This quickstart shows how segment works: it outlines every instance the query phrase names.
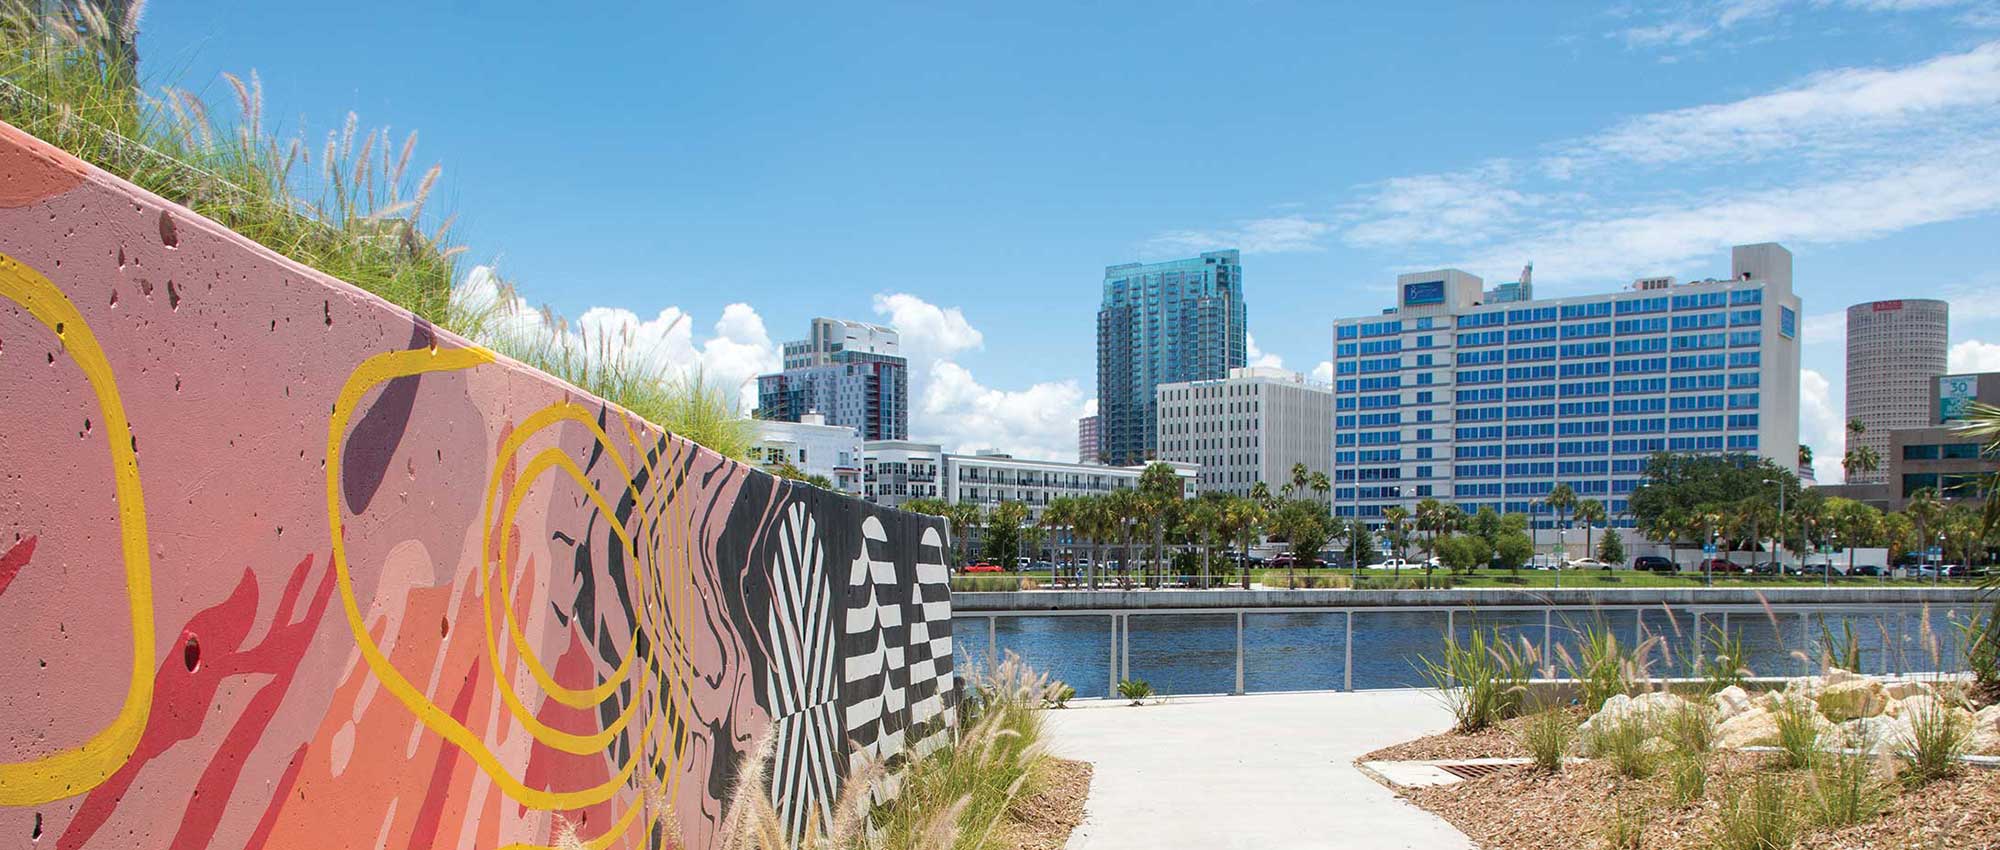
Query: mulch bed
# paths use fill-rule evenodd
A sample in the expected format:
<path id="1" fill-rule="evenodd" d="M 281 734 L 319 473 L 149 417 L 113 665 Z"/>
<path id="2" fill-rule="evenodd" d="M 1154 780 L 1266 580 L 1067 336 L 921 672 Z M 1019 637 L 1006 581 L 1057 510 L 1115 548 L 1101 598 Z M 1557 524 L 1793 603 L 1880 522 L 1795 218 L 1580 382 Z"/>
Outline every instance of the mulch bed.
<path id="1" fill-rule="evenodd" d="M 1718 752 L 1711 766 L 1707 797 L 1687 806 L 1672 806 L 1665 776 L 1644 780 L 1623 780 L 1605 763 L 1595 761 L 1571 766 L 1557 774 L 1540 773 L 1527 766 L 1506 769 L 1495 775 L 1452 785 L 1400 790 L 1407 799 L 1453 824 L 1481 847 L 1490 850 L 1568 850 L 1606 846 L 1605 826 L 1625 813 L 1646 819 L 1639 847 L 1651 850 L 1695 850 L 1713 847 L 1719 793 L 1768 763 L 1768 755 Z M 2000 847 L 2000 771 L 1968 769 L 1957 777 L 1902 794 L 1888 811 L 1873 821 L 1837 830 L 1808 829 L 1797 846 L 1804 850 L 1993 850 Z M 1429 738 L 1405 744 L 1418 752 L 1445 752 L 1451 749 Z M 1422 757 L 1472 757 L 1454 750 L 1447 755 Z M 1798 791 L 1801 813 L 1806 805 L 1803 790 Z"/>
<path id="2" fill-rule="evenodd" d="M 1525 716 L 1505 720 L 1477 733 L 1467 735 L 1449 732 L 1424 737 L 1383 748 L 1363 756 L 1359 761 L 1406 761 L 1528 757 L 1528 752 L 1519 744 L 1518 733 L 1530 718 Z"/>
<path id="3" fill-rule="evenodd" d="M 1051 758 L 1044 762 L 1043 775 L 1035 781 L 1036 793 L 1022 799 L 1009 809 L 1011 846 L 1025 850 L 1060 850 L 1066 846 L 1071 832 L 1082 822 L 1094 767 L 1088 762 Z"/>

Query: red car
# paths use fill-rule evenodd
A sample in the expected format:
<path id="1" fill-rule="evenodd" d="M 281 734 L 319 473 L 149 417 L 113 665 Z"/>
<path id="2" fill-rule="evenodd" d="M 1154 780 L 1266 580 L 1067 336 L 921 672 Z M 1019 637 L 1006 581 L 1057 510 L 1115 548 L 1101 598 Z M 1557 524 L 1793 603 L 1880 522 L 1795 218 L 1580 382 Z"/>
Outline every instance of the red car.
<path id="1" fill-rule="evenodd" d="M 1697 568 L 1697 572 L 1720 573 L 1742 573 L 1746 571 L 1744 567 L 1727 559 L 1718 558 L 1704 560 Z"/>
<path id="2" fill-rule="evenodd" d="M 1000 573 L 1005 571 L 1002 567 L 990 563 L 980 562 L 965 566 L 961 571 L 965 573 Z"/>

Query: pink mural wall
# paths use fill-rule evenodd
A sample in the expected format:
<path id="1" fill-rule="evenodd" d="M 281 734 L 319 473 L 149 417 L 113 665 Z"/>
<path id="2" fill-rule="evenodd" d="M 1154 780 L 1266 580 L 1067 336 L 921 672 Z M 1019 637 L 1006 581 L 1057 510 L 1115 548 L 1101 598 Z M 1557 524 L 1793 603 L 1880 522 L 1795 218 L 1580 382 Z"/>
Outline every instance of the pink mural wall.
<path id="1" fill-rule="evenodd" d="M 797 830 L 838 793 L 851 745 L 886 755 L 926 750 L 949 737 L 954 704 L 944 530 L 936 522 L 775 479 L 690 444 L 597 399 L 481 349 L 0 124 L 0 647 L 0 845 L 69 848 L 478 848 L 550 846 L 564 821 L 588 847 L 708 846 L 744 753 L 773 736 L 773 799 Z"/>

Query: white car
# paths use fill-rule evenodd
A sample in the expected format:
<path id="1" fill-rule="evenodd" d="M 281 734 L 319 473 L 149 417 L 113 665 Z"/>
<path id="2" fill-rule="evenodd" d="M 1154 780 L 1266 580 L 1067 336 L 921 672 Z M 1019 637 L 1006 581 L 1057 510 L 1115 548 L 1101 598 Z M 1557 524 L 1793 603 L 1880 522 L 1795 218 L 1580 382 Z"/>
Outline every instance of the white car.
<path id="1" fill-rule="evenodd" d="M 1425 568 L 1425 562 L 1411 561 L 1398 558 L 1391 558 L 1379 563 L 1369 564 L 1366 568 L 1372 570 L 1388 570 L 1405 569 L 1420 570 Z M 1434 569 L 1440 568 L 1441 564 L 1435 557 L 1428 561 L 1428 566 Z"/>
<path id="2" fill-rule="evenodd" d="M 1568 561 L 1566 567 L 1570 569 L 1608 569 L 1610 566 L 1594 558 L 1583 558 L 1574 560 Z"/>

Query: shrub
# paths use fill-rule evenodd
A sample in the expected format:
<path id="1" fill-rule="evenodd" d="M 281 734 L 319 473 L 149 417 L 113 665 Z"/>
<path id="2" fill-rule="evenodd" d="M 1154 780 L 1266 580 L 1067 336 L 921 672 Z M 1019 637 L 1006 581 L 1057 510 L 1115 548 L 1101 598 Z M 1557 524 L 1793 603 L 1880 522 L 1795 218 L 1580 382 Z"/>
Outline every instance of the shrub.
<path id="1" fill-rule="evenodd" d="M 1821 630 L 1820 662 L 1823 669 L 1836 667 L 1857 673 L 1861 665 L 1861 649 L 1855 634 L 1852 621 L 1843 619 L 1841 634 L 1835 635 L 1822 619 Z"/>
<path id="2" fill-rule="evenodd" d="M 1990 698 L 2000 701 L 2000 602 L 1993 610 L 1983 613 L 1975 613 L 1955 623 L 1960 635 L 1967 669 L 1972 673 L 1974 687 Z"/>
<path id="3" fill-rule="evenodd" d="M 1045 693 L 1044 703 L 1047 708 L 1065 709 L 1069 700 L 1075 697 L 1076 692 L 1073 687 L 1061 682 L 1057 682 L 1050 685 Z"/>
<path id="4" fill-rule="evenodd" d="M 1439 660 L 1421 656 L 1416 665 L 1419 674 L 1456 718 L 1456 731 L 1468 733 L 1485 729 L 1494 722 L 1517 714 L 1532 669 L 1531 652 L 1513 650 L 1504 643 L 1497 630 L 1487 633 L 1475 628 L 1463 643 L 1453 634 L 1446 634 Z"/>
<path id="5" fill-rule="evenodd" d="M 1909 767 L 1904 779 L 1914 785 L 1920 785 L 1951 776 L 1959 769 L 1958 759 L 1970 750 L 1972 726 L 1951 706 L 1941 700 L 1912 698 L 1904 704 L 1917 703 L 1909 711 L 1910 731 L 1896 743 L 1897 753 Z"/>
<path id="6" fill-rule="evenodd" d="M 1812 766 L 1819 754 L 1820 717 L 1811 701 L 1801 696 L 1787 694 L 1782 697 L 1775 714 L 1781 762 L 1787 770 Z"/>
<path id="7" fill-rule="evenodd" d="M 1143 700 L 1150 698 L 1155 694 L 1151 685 L 1143 679 L 1135 679 L 1133 680 L 1121 680 L 1118 685 L 1117 690 L 1121 697 L 1131 700 L 1131 704 L 1136 706 L 1142 704 Z"/>
<path id="8" fill-rule="evenodd" d="M 1800 832 L 1799 825 L 1788 809 L 1789 788 L 1777 777 L 1761 773 L 1751 780 L 1747 788 L 1735 786 L 1725 789 L 1721 796 L 1719 816 L 1711 836 L 1711 843 L 1719 850 L 1782 850 L 1793 846 Z"/>
<path id="9" fill-rule="evenodd" d="M 1876 742 L 1864 735 L 1850 735 L 1845 740 L 1846 749 L 1821 759 L 1810 775 L 1810 804 L 1814 822 L 1827 828 L 1838 828 L 1872 819 L 1888 805 L 1889 797 L 1882 785 L 1876 778 L 1874 760 L 1870 754 Z"/>
<path id="10" fill-rule="evenodd" d="M 1567 712 L 1559 708 L 1549 708 L 1533 716 L 1522 728 L 1519 734 L 1519 741 L 1530 754 L 1537 769 L 1552 773 L 1560 770 L 1564 759 L 1575 739 L 1576 728 Z"/>

